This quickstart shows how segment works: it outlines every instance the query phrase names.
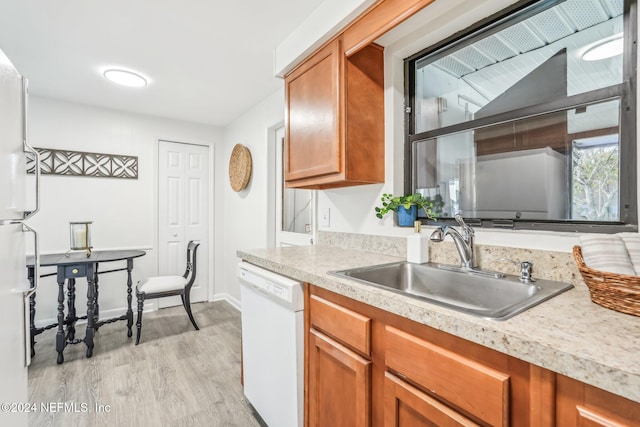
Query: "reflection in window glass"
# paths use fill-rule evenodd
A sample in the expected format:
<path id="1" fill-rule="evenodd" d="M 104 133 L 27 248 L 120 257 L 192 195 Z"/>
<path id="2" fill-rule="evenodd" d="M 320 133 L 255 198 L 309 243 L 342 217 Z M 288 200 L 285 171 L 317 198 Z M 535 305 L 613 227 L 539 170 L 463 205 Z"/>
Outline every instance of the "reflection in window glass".
<path id="1" fill-rule="evenodd" d="M 312 230 L 311 226 L 312 222 L 312 194 L 311 190 L 307 190 L 290 188 L 283 188 L 282 225 L 282 231 L 306 234 L 311 234 Z"/>
<path id="2" fill-rule="evenodd" d="M 594 60 L 588 60 L 601 47 L 608 49 L 622 46 L 623 28 L 623 0 L 609 0 L 605 8 L 600 0 L 567 0 L 513 25 L 474 42 L 451 51 L 448 55 L 435 60 L 429 57 L 415 62 L 415 134 L 495 114 L 545 102 L 558 98 L 575 95 L 618 84 L 623 81 L 623 56 L 621 51 L 608 51 L 611 56 Z M 544 76 L 545 85 L 536 84 L 535 72 Z M 527 82 L 531 83 L 533 91 L 527 88 Z"/>
<path id="3" fill-rule="evenodd" d="M 615 100 L 542 115 L 420 141 L 413 145 L 413 168 L 416 191 L 436 202 L 436 214 L 442 218 L 452 217 L 458 211 L 466 217 L 492 219 L 619 221 L 619 188 L 620 184 L 619 151 L 620 101 Z"/>
<path id="4" fill-rule="evenodd" d="M 573 186 L 571 219 L 596 221 L 619 221 L 619 156 L 618 135 L 607 135 L 599 138 L 591 138 L 574 141 L 572 153 L 572 174 Z"/>

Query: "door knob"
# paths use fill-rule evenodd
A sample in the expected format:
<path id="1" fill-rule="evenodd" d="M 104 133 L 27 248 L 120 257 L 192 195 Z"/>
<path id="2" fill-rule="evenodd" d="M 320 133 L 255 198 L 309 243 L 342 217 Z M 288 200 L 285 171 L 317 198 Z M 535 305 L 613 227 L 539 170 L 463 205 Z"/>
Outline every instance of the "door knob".
<path id="1" fill-rule="evenodd" d="M 178 236 L 177 232 L 176 234 L 175 232 L 173 235 L 174 238 L 177 238 Z"/>

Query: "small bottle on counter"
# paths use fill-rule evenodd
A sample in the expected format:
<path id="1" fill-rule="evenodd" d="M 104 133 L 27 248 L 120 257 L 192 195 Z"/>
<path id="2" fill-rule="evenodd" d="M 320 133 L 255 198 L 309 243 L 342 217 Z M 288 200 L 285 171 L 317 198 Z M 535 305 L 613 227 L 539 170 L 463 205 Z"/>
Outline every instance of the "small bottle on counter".
<path id="1" fill-rule="evenodd" d="M 407 237 L 407 262 L 414 263 L 425 263 L 429 261 L 429 238 L 421 233 L 421 221 L 417 220 L 414 223 L 414 232 Z"/>

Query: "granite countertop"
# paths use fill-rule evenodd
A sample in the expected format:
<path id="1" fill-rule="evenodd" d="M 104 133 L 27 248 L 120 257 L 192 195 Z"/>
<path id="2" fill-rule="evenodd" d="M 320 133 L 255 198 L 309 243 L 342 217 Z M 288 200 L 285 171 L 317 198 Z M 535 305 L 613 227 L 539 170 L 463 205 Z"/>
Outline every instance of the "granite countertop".
<path id="1" fill-rule="evenodd" d="M 329 275 L 328 271 L 401 261 L 403 258 L 329 246 L 304 246 L 268 249 L 238 250 L 237 255 L 251 263 L 283 275 L 312 284 L 468 340 L 625 397 L 640 403 L 640 318 L 606 309 L 591 302 L 586 286 L 579 286 L 505 321 L 488 320 L 461 313 L 348 279 Z"/>

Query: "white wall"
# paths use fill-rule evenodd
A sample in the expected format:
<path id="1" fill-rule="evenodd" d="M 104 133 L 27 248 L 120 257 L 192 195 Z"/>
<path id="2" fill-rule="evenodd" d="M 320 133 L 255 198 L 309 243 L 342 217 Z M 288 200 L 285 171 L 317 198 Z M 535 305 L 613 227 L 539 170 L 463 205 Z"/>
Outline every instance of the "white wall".
<path id="1" fill-rule="evenodd" d="M 69 220 L 92 220 L 93 246 L 97 249 L 143 249 L 148 252 L 145 256 L 134 261 L 133 283 L 146 276 L 157 274 L 157 201 L 156 188 L 158 139 L 211 144 L 221 141 L 221 131 L 215 127 L 109 110 L 35 97 L 31 97 L 29 107 L 29 131 L 31 144 L 36 147 L 139 156 L 139 176 L 137 180 L 123 179 L 42 175 L 42 210 L 28 223 L 38 230 L 41 237 L 41 252 L 46 253 L 66 252 L 69 248 Z M 123 311 L 126 304 L 126 272 L 100 275 L 100 311 L 104 313 Z M 38 292 L 36 320 L 53 319 L 56 315 L 57 286 L 54 277 L 44 279 Z M 78 297 L 76 305 L 79 312 L 86 312 L 86 282 L 78 279 Z M 121 265 L 114 263 L 101 265 L 101 270 Z M 48 267 L 43 273 L 54 271 Z"/>
<path id="2" fill-rule="evenodd" d="M 268 167 L 267 155 L 268 145 L 268 129 L 282 122 L 284 118 L 284 89 L 280 89 L 252 108 L 225 128 L 224 133 L 224 148 L 217 151 L 216 160 L 216 235 L 222 238 L 216 238 L 215 292 L 217 298 L 225 298 L 238 305 L 240 297 L 236 274 L 236 265 L 239 260 L 236 256 L 237 249 L 263 248 L 269 246 L 267 225 Z M 231 188 L 228 175 L 228 163 L 234 144 L 241 144 L 247 147 L 251 153 L 253 166 L 251 178 L 247 188 L 239 192 L 234 192 Z"/>

